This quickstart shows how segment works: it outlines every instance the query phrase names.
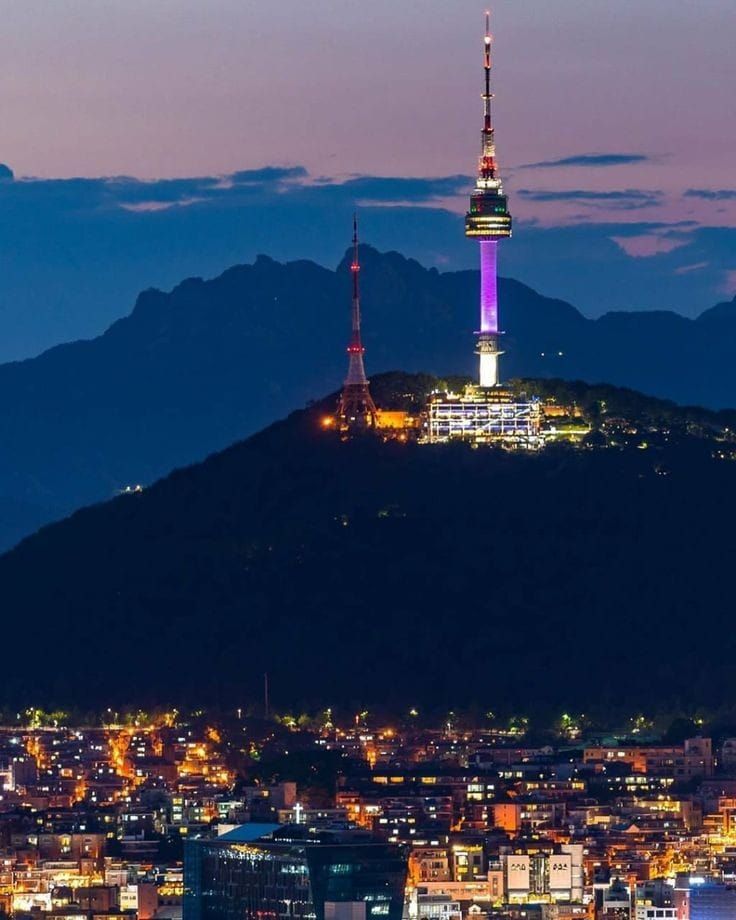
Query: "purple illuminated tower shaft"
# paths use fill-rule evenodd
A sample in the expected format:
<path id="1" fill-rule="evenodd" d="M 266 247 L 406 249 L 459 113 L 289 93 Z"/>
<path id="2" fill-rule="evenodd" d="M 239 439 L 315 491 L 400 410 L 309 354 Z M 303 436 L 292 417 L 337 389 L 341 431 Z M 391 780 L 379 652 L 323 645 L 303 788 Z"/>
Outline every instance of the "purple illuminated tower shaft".
<path id="1" fill-rule="evenodd" d="M 497 242 L 493 240 L 480 240 L 481 291 L 480 298 L 481 316 L 480 333 L 498 334 L 497 263 Z"/>

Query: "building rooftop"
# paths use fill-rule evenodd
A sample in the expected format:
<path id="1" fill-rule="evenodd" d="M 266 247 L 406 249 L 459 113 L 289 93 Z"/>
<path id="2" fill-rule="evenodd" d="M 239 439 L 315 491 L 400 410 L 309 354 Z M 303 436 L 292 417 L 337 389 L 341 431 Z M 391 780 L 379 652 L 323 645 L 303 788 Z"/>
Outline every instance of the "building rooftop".
<path id="1" fill-rule="evenodd" d="M 239 843 L 251 842 L 270 835 L 281 827 L 279 824 L 253 822 L 240 825 L 220 836 L 217 840 Z"/>

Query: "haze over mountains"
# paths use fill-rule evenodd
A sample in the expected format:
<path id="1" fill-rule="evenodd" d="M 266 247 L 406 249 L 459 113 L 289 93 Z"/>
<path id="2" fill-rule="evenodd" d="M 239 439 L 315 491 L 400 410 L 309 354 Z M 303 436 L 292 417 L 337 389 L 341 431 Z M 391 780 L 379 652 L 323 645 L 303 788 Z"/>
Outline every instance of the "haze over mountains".
<path id="1" fill-rule="evenodd" d="M 349 273 L 346 258 L 335 272 L 305 261 L 281 264 L 261 256 L 254 264 L 235 267 L 211 281 L 188 279 L 169 293 L 148 290 L 139 296 L 133 312 L 95 340 L 59 346 L 32 360 L 0 366 L 0 546 L 7 547 L 46 520 L 61 517 L 81 505 L 109 498 L 126 485 L 151 483 L 175 467 L 191 463 L 259 429 L 309 400 L 336 389 L 344 374 L 349 315 Z M 518 282 L 502 278 L 500 291 L 506 350 L 504 376 L 559 377 L 620 384 L 685 403 L 716 407 L 736 405 L 736 381 L 732 358 L 736 341 L 736 302 L 721 304 L 692 321 L 672 313 L 618 313 L 589 321 L 568 303 L 543 297 Z M 472 271 L 440 273 L 394 253 L 380 253 L 366 246 L 361 248 L 365 338 L 369 373 L 392 369 L 450 374 L 474 373 L 473 332 L 476 322 L 478 276 Z"/>

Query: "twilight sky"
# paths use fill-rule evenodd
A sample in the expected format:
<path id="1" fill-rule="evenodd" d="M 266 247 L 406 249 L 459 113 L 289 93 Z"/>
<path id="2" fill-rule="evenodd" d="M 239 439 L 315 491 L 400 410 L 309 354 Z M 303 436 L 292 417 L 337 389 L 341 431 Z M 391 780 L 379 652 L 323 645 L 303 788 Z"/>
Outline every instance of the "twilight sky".
<path id="1" fill-rule="evenodd" d="M 0 38 L 2 126 L 2 155 L 20 174 L 44 176 L 104 175 L 181 176 L 222 173 L 272 163 L 305 165 L 314 174 L 444 175 L 467 171 L 473 165 L 479 116 L 479 58 L 482 5 L 478 0 L 277 0 L 5 0 Z M 659 159 L 620 174 L 627 182 L 679 188 L 706 181 L 717 188 L 733 180 L 733 151 L 736 144 L 732 0 L 587 0 L 499 0 L 493 5 L 501 162 L 511 166 L 597 151 L 637 151 Z M 564 177 L 573 185 L 589 182 L 590 174 L 570 169 Z"/>
<path id="2" fill-rule="evenodd" d="M 156 271 L 142 265 L 132 240 L 114 237 L 125 214 L 189 208 L 211 232 L 214 208 L 224 208 L 225 194 L 201 208 L 201 179 L 270 166 L 304 167 L 295 201 L 327 191 L 312 230 L 326 245 L 286 243 L 254 219 L 228 242 L 245 257 L 253 250 L 336 261 L 338 232 L 328 224 L 342 217 L 333 189 L 354 177 L 441 178 L 435 185 L 369 186 L 349 185 L 337 196 L 346 211 L 357 204 L 426 209 L 425 221 L 449 226 L 438 207 L 460 212 L 475 164 L 480 122 L 480 51 L 483 5 L 475 0 L 159 0 L 4 0 L 0 48 L 0 158 L 20 178 L 135 176 L 142 179 L 182 178 L 176 194 L 154 182 L 132 202 L 103 194 L 104 203 L 90 203 L 89 186 L 52 182 L 17 182 L 8 214 L 2 211 L 6 190 L 0 198 L 0 270 L 22 271 L 8 263 L 26 245 L 43 258 L 45 239 L 58 262 L 87 266 L 83 231 L 77 225 L 89 216 L 88 236 L 99 235 L 102 208 L 114 225 L 106 251 L 127 245 L 139 274 L 137 285 L 172 283 L 192 248 L 187 240 L 180 259 Z M 736 57 L 733 53 L 733 0 L 498 0 L 493 4 L 497 140 L 518 231 L 504 251 L 509 272 L 551 294 L 568 297 L 591 315 L 612 308 L 670 307 L 693 315 L 736 289 L 736 199 Z M 398 235 L 403 219 L 373 214 L 374 240 L 443 267 L 472 265 L 452 238 L 444 251 L 439 230 L 424 248 Z M 46 338 L 33 334 L 11 354 L 22 354 L 72 335 L 90 334 L 131 306 L 117 303 L 82 325 L 67 321 L 61 301 Z M 556 227 L 562 227 L 586 265 L 584 283 L 570 281 L 567 273 L 550 274 L 547 256 Z M 622 277 L 635 286 L 643 268 L 649 284 L 645 293 L 610 292 L 610 277 Z M 0 336 L 13 315 L 10 290 L 0 279 Z M 191 272 L 212 272 L 228 264 L 191 258 Z M 274 188 L 271 203 L 288 201 L 293 184 Z M 60 240 L 72 222 L 82 236 Z M 591 272 L 590 258 L 604 263 Z"/>

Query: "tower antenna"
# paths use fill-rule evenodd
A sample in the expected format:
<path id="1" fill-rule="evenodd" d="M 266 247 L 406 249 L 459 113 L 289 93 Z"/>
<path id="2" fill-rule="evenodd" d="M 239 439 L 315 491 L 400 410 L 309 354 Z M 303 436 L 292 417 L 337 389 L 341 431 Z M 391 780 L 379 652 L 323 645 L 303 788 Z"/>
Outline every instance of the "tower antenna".
<path id="1" fill-rule="evenodd" d="M 365 353 L 361 343 L 360 334 L 360 307 L 359 284 L 359 274 L 360 268 L 358 246 L 357 214 L 353 213 L 353 259 L 351 265 L 351 270 L 353 283 L 352 306 L 352 330 L 353 336 L 357 336 L 356 341 L 361 345 L 362 353 Z"/>
<path id="2" fill-rule="evenodd" d="M 484 131 L 492 131 L 491 100 L 493 97 L 490 87 L 490 77 L 492 66 L 491 52 L 492 44 L 492 36 L 490 30 L 490 10 L 487 10 L 485 16 L 484 60 L 485 91 L 483 96 L 484 100 Z"/>

